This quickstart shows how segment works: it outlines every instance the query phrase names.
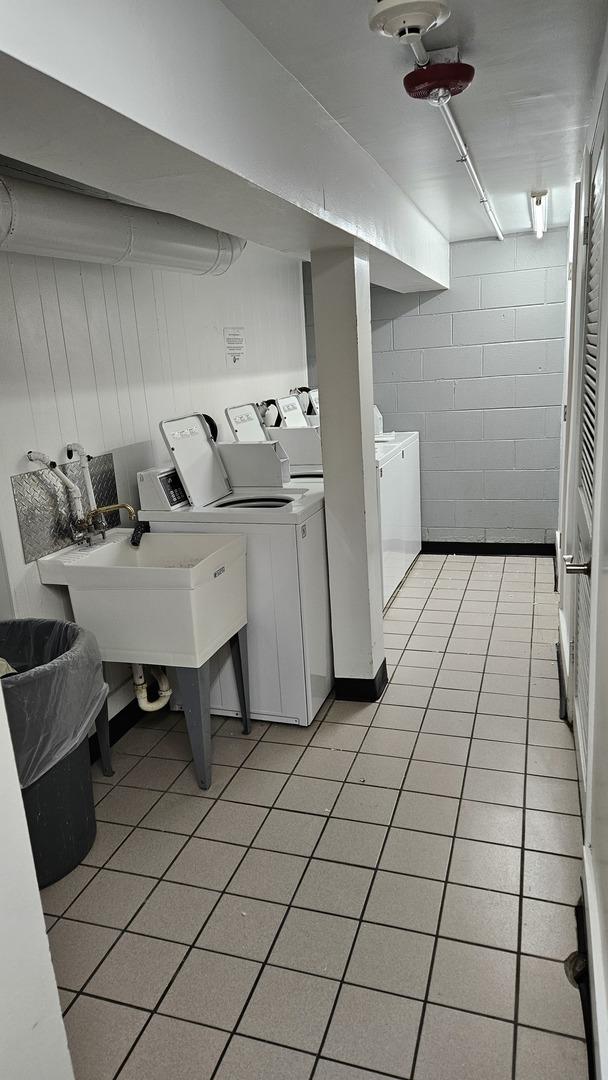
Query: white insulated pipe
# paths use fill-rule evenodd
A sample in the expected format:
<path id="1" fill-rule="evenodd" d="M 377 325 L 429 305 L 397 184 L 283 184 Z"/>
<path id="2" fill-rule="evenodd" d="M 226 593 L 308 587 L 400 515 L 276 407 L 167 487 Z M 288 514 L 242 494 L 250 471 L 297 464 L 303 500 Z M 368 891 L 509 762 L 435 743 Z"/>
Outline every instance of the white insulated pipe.
<path id="1" fill-rule="evenodd" d="M 240 256 L 246 244 L 242 239 L 172 215 L 132 206 L 6 176 L 0 176 L 0 250 L 124 266 L 149 265 L 200 275 L 225 273 Z"/>
<path id="2" fill-rule="evenodd" d="M 57 462 L 50 459 L 48 455 L 38 451 L 30 450 L 27 454 L 28 460 L 32 462 L 39 462 L 51 471 L 64 486 L 67 490 L 70 503 L 76 523 L 81 523 L 84 515 L 80 488 L 61 471 L 57 466 Z"/>
<path id="3" fill-rule="evenodd" d="M 97 506 L 92 484 L 89 465 L 89 458 L 83 445 L 79 443 L 71 443 L 67 445 L 67 452 L 68 458 L 72 458 L 75 453 L 78 457 L 80 466 L 83 472 L 85 488 L 89 504 L 89 510 L 95 510 Z"/>
<path id="4" fill-rule="evenodd" d="M 156 712 L 163 708 L 167 703 L 172 693 L 172 689 L 165 671 L 154 666 L 151 670 L 158 683 L 158 698 L 154 701 L 149 701 L 147 685 L 142 664 L 132 663 L 133 685 L 139 707 L 143 712 Z"/>
<path id="5" fill-rule="evenodd" d="M 438 109 L 459 152 L 460 156 L 459 160 L 463 163 L 479 197 L 482 206 L 492 225 L 498 240 L 504 240 L 504 235 L 497 217 L 486 191 L 482 183 L 461 132 L 449 106 L 449 102 L 438 103 Z"/>

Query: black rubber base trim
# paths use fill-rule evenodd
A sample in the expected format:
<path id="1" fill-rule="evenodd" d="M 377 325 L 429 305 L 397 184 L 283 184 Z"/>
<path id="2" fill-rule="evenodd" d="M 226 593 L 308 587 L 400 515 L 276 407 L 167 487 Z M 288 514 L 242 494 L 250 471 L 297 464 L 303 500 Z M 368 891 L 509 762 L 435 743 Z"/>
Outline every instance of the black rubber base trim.
<path id="1" fill-rule="evenodd" d="M 587 963 L 584 976 L 577 982 L 580 995 L 586 1041 L 589 1075 L 590 1080 L 596 1076 L 595 1063 L 595 1056 L 590 976 L 585 905 L 584 898 L 582 895 L 575 908 L 578 952 L 584 957 Z"/>
<path id="2" fill-rule="evenodd" d="M 110 745 L 113 745 L 145 715 L 140 708 L 135 699 L 130 702 L 118 713 L 109 721 L 110 741 Z M 100 756 L 98 739 L 95 732 L 89 739 L 89 744 L 91 763 L 97 761 Z"/>
<path id="3" fill-rule="evenodd" d="M 337 700 L 343 700 L 369 702 L 377 701 L 382 695 L 388 684 L 388 677 L 385 659 L 373 679 L 341 678 L 335 678 L 335 696 Z"/>
<path id="4" fill-rule="evenodd" d="M 491 555 L 526 556 L 551 557 L 555 555 L 555 544 L 527 543 L 489 543 L 443 542 L 423 541 L 421 548 L 422 554 L 442 554 Z"/>

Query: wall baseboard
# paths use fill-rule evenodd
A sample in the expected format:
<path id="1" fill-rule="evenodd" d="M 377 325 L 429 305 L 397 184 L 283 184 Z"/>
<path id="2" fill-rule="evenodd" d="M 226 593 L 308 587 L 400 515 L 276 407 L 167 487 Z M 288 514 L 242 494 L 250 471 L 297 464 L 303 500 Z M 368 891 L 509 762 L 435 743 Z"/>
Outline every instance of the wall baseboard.
<path id="1" fill-rule="evenodd" d="M 388 684 L 386 660 L 383 661 L 374 678 L 369 679 L 336 677 L 334 691 L 336 700 L 343 700 L 373 702 L 378 701 Z"/>
<path id="2" fill-rule="evenodd" d="M 598 890 L 590 848 L 584 844 L 583 851 L 583 888 L 585 907 L 588 954 L 592 1005 L 593 1009 L 593 1048 L 594 1074 L 591 1080 L 608 1080 L 608 980 L 603 949 L 602 934 L 601 899 L 598 894 Z"/>
<path id="3" fill-rule="evenodd" d="M 146 715 L 139 707 L 137 701 L 133 699 L 109 720 L 110 745 L 114 744 L 129 730 L 140 720 Z M 97 734 L 93 733 L 89 738 L 89 745 L 91 760 L 92 763 L 98 760 L 100 756 Z"/>
<path id="4" fill-rule="evenodd" d="M 476 555 L 522 556 L 555 557 L 555 545 L 550 543 L 472 543 L 466 542 L 422 541 L 421 554 L 453 554 Z"/>

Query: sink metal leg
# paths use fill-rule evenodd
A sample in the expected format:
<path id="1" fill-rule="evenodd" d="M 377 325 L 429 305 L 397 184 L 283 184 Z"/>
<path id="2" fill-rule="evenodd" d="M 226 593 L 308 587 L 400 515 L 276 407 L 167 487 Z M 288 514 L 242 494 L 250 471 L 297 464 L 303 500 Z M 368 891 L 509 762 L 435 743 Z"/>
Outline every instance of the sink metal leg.
<path id="1" fill-rule="evenodd" d="M 107 701 L 106 700 L 97 715 L 95 722 L 97 736 L 100 754 L 101 766 L 102 772 L 104 776 L 109 777 L 114 775 L 114 771 L 112 767 L 109 734 L 109 723 Z"/>
<path id="2" fill-rule="evenodd" d="M 210 664 L 206 663 L 197 669 L 178 667 L 175 670 L 193 756 L 194 768 L 199 787 L 206 790 L 212 785 L 212 760 L 210 710 Z"/>
<path id="3" fill-rule="evenodd" d="M 242 719 L 243 732 L 248 735 L 251 731 L 249 696 L 248 663 L 246 626 L 230 638 L 230 646 Z"/>

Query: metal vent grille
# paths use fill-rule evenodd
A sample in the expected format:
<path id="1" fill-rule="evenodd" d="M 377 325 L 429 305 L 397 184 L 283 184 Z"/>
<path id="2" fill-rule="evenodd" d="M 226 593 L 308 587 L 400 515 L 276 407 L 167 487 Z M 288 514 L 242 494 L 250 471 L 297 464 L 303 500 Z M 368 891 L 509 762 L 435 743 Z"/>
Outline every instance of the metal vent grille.
<path id="1" fill-rule="evenodd" d="M 601 289 L 601 276 L 604 228 L 604 150 L 602 150 L 593 179 L 590 195 L 584 334 L 584 363 L 582 383 L 580 481 L 582 498 L 591 519 L 593 502 L 595 446 L 597 410 L 599 316 Z"/>

